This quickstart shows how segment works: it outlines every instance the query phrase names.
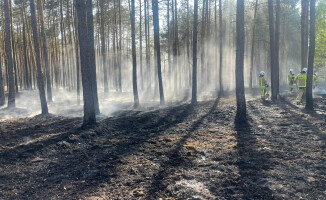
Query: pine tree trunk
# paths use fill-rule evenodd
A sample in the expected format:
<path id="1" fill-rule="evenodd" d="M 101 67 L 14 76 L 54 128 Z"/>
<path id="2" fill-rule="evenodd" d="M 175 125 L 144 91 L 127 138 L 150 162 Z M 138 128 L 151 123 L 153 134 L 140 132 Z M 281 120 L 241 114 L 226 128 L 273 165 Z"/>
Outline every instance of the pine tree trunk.
<path id="1" fill-rule="evenodd" d="M 274 71 L 275 75 L 275 86 L 276 98 L 278 98 L 279 94 L 279 49 L 280 31 L 280 0 L 276 0 L 276 12 L 275 37 L 275 55 L 274 53 L 275 59 L 275 67 Z"/>
<path id="2" fill-rule="evenodd" d="M 92 89 L 94 101 L 94 105 L 96 114 L 100 114 L 100 112 L 98 100 L 97 86 L 96 71 L 96 61 L 95 57 L 94 38 L 93 11 L 92 0 L 86 0 L 87 18 L 87 23 L 88 39 L 90 50 L 90 58 L 87 60 L 90 62 L 89 66 L 91 67 L 91 71 L 92 79 L 91 78 L 92 84 Z"/>
<path id="3" fill-rule="evenodd" d="M 191 79 L 192 75 L 191 70 L 192 70 L 191 66 L 190 57 L 190 33 L 191 35 L 190 30 L 190 22 L 189 17 L 190 19 L 189 6 L 189 0 L 187 0 L 187 30 L 186 36 L 187 38 L 186 37 L 187 53 L 187 57 L 186 59 L 187 63 L 185 63 L 186 66 L 189 65 L 188 81 L 188 85 L 187 88 L 189 87 L 190 89 L 191 85 L 191 81 L 192 83 Z"/>
<path id="4" fill-rule="evenodd" d="M 206 26 L 207 36 L 205 48 L 205 53 L 209 54 L 210 40 L 210 12 L 211 10 L 209 2 L 211 1 L 207 0 L 206 1 Z M 210 68 L 211 64 L 210 63 L 211 59 L 206 59 L 205 62 L 206 67 L 205 74 L 205 78 L 206 82 L 205 83 L 205 87 L 207 87 L 209 85 L 210 81 Z"/>
<path id="5" fill-rule="evenodd" d="M 46 98 L 44 85 L 44 81 L 42 69 L 41 64 L 39 40 L 37 28 L 37 24 L 36 17 L 34 0 L 30 0 L 31 19 L 32 25 L 33 35 L 35 54 L 36 58 L 37 72 L 37 83 L 39 91 L 41 103 L 42 112 L 43 116 L 44 114 L 48 114 L 48 110 Z"/>
<path id="6" fill-rule="evenodd" d="M 31 89 L 29 81 L 28 63 L 27 50 L 26 34 L 25 19 L 25 8 L 24 1 L 22 1 L 21 6 L 22 7 L 21 14 L 23 26 L 23 44 L 24 62 L 24 80 L 25 89 Z"/>
<path id="7" fill-rule="evenodd" d="M 143 80 L 144 79 L 143 74 L 143 62 L 142 49 L 143 51 L 142 42 L 142 7 L 141 0 L 139 0 L 139 6 L 140 10 L 139 19 L 139 33 L 140 47 L 139 45 L 140 51 L 139 50 L 140 54 L 140 71 L 141 87 L 142 91 L 144 89 L 144 85 Z"/>
<path id="8" fill-rule="evenodd" d="M 167 36 L 167 45 L 168 61 L 168 74 L 170 86 L 172 85 L 171 82 L 172 80 L 171 76 L 172 78 L 172 72 L 171 55 L 171 38 L 170 21 L 170 0 L 167 0 L 167 27 L 168 31 Z"/>
<path id="9" fill-rule="evenodd" d="M 219 24 L 220 28 L 219 33 L 219 52 L 220 50 L 219 59 L 219 95 L 218 95 L 219 97 L 223 96 L 223 82 L 222 78 L 223 68 L 223 29 L 222 12 L 222 2 L 223 1 L 219 0 Z"/>
<path id="10" fill-rule="evenodd" d="M 4 4 L 5 22 L 5 36 L 6 54 L 7 58 L 8 74 L 8 82 L 9 88 L 8 103 L 8 107 L 15 107 L 15 87 L 13 70 L 13 66 L 12 49 L 11 32 L 10 13 L 9 0 L 4 0 Z"/>
<path id="11" fill-rule="evenodd" d="M 79 45 L 78 28 L 78 24 L 77 11 L 74 16 L 74 25 L 76 30 L 75 31 L 75 47 L 76 65 L 76 71 L 77 91 L 77 104 L 80 105 L 80 58 Z M 76 4 L 75 7 L 76 9 Z"/>
<path id="12" fill-rule="evenodd" d="M 201 29 L 201 62 L 201 66 L 200 75 L 201 79 L 200 83 L 200 87 L 203 88 L 205 80 L 205 47 L 205 30 L 206 32 L 205 23 L 205 16 L 206 0 L 203 0 L 202 14 Z"/>
<path id="13" fill-rule="evenodd" d="M 256 0 L 254 12 L 253 27 L 252 38 L 251 51 L 250 64 L 249 87 L 251 90 L 253 87 L 253 76 L 254 60 L 254 51 L 255 43 L 256 23 L 257 8 L 258 4 L 258 0 Z"/>
<path id="14" fill-rule="evenodd" d="M 245 98 L 244 79 L 244 41 L 245 37 L 244 26 L 244 0 L 237 0 L 237 5 L 236 26 L 236 78 L 236 90 L 237 108 L 236 121 L 242 123 L 246 121 L 246 102 Z"/>
<path id="15" fill-rule="evenodd" d="M 38 1 L 39 5 L 39 10 L 41 22 L 41 30 L 43 46 L 43 55 L 45 67 L 46 75 L 47 94 L 47 100 L 50 102 L 52 102 L 52 95 L 51 82 L 50 73 L 48 56 L 47 45 L 47 41 L 45 33 L 45 29 L 44 27 L 45 25 L 43 11 L 43 4 L 42 0 L 40 0 Z"/>
<path id="16" fill-rule="evenodd" d="M 150 54 L 150 49 L 149 42 L 150 44 L 149 37 L 149 11 L 148 0 L 144 0 L 145 16 L 145 31 L 146 49 L 146 58 L 147 74 L 147 78 L 148 78 L 147 82 L 149 91 L 150 91 L 152 82 L 151 81 L 151 77 Z"/>
<path id="17" fill-rule="evenodd" d="M 122 30 L 121 26 L 122 28 L 121 21 L 121 0 L 118 0 L 119 4 L 119 8 L 118 6 L 119 12 L 119 45 L 118 54 L 119 52 L 118 58 L 119 60 L 118 65 L 119 65 L 118 72 L 118 80 L 119 88 L 119 92 L 122 92 L 122 62 L 121 55 L 122 57 Z"/>
<path id="18" fill-rule="evenodd" d="M 313 93 L 312 89 L 313 79 L 314 63 L 315 51 L 315 3 L 316 5 L 315 0 L 311 0 L 310 3 L 310 25 L 309 44 L 309 49 L 308 68 L 307 80 L 306 97 L 306 106 L 305 108 L 312 111 L 314 109 L 313 100 Z"/>
<path id="19" fill-rule="evenodd" d="M 152 0 L 153 19 L 154 29 L 154 46 L 155 50 L 154 51 L 156 55 L 157 65 L 157 73 L 159 85 L 160 100 L 160 104 L 163 105 L 164 105 L 164 94 L 162 78 L 161 69 L 161 58 L 160 47 L 159 30 L 160 32 L 159 25 L 159 17 L 158 0 Z"/>
<path id="20" fill-rule="evenodd" d="M 101 22 L 100 26 L 101 32 L 101 42 L 102 60 L 103 75 L 104 87 L 104 92 L 107 93 L 108 93 L 109 90 L 108 85 L 107 71 L 106 58 L 105 41 L 104 21 L 104 0 L 101 0 L 100 13 L 101 11 Z"/>
<path id="21" fill-rule="evenodd" d="M 309 16 L 308 18 L 309 12 L 309 0 L 301 0 L 301 40 L 301 69 L 305 68 L 307 67 L 308 57 L 308 24 Z"/>
<path id="22" fill-rule="evenodd" d="M 192 82 L 192 104 L 196 104 L 197 102 L 197 38 L 198 20 L 198 0 L 194 0 L 194 12 L 193 31 L 193 63 Z"/>
<path id="23" fill-rule="evenodd" d="M 89 40 L 88 32 L 88 28 L 86 12 L 86 5 L 84 0 L 75 0 L 75 4 L 78 20 L 78 34 L 80 51 L 81 69 L 83 89 L 84 111 L 84 117 L 83 124 L 84 126 L 91 125 L 96 123 L 96 114 L 95 101 L 93 93 L 93 77 L 94 79 L 93 72 L 93 62 L 90 62 L 88 58 L 91 58 L 92 54 L 91 46 Z"/>
<path id="24" fill-rule="evenodd" d="M 11 3 L 13 2 L 9 1 L 10 13 L 11 32 L 12 42 L 12 54 L 14 71 L 14 75 L 15 89 L 16 93 L 18 93 L 18 75 L 17 64 L 16 60 L 17 62 L 16 56 L 17 56 L 15 48 L 16 45 L 15 44 L 14 25 L 13 27 L 13 12 Z"/>
<path id="25" fill-rule="evenodd" d="M 65 89 L 66 84 L 65 81 L 65 64 L 64 47 L 64 40 L 63 36 L 64 34 L 64 27 L 63 10 L 63 0 L 60 0 L 60 17 L 61 21 L 60 25 L 61 37 L 61 60 L 62 64 L 61 69 L 61 79 L 62 85 Z"/>
<path id="26" fill-rule="evenodd" d="M 1 106 L 5 105 L 5 101 L 4 86 L 3 78 L 2 69 L 2 62 L 1 51 L 0 53 L 0 106 Z"/>
<path id="27" fill-rule="evenodd" d="M 135 0 L 131 0 L 131 25 L 132 43 L 132 53 L 133 71 L 133 85 L 134 103 L 134 108 L 137 108 L 139 105 L 139 101 L 137 83 L 137 67 L 136 52 L 135 35 Z"/>
<path id="28" fill-rule="evenodd" d="M 268 5 L 269 19 L 269 23 L 270 41 L 270 61 L 271 67 L 270 65 L 271 75 L 271 83 L 272 101 L 278 100 L 277 99 L 277 89 L 275 69 L 275 41 L 274 22 L 274 17 L 273 4 L 273 0 L 268 0 Z"/>

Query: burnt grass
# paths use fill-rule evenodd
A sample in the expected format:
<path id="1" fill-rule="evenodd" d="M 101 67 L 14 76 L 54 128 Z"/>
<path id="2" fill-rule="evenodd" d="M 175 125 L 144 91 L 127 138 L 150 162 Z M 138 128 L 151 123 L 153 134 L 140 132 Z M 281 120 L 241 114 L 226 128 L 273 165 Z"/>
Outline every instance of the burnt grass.
<path id="1" fill-rule="evenodd" d="M 97 125 L 86 130 L 81 128 L 82 118 L 70 118 L 51 116 L 17 119 L 0 122 L 0 199 L 140 199 L 295 199 L 326 199 L 326 156 L 325 152 L 326 132 L 326 98 L 317 97 L 315 112 L 306 112 L 302 106 L 296 106 L 294 98 L 283 98 L 278 103 L 262 102 L 258 100 L 247 101 L 248 115 L 248 123 L 239 125 L 234 123 L 235 111 L 235 99 L 230 98 L 201 102 L 194 106 L 187 104 L 178 105 L 153 111 L 123 111 L 110 118 L 99 121 Z"/>

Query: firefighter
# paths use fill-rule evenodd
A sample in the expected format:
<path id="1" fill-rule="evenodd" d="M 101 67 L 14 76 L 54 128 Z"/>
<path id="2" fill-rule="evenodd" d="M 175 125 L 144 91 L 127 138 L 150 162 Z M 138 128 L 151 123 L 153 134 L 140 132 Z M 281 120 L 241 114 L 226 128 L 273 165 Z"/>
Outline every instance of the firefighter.
<path id="1" fill-rule="evenodd" d="M 261 98 L 262 100 L 266 100 L 266 94 L 268 85 L 266 80 L 264 76 L 265 74 L 265 72 L 263 71 L 261 71 L 259 77 L 259 84 L 261 91 Z"/>
<path id="2" fill-rule="evenodd" d="M 288 94 L 291 95 L 293 91 L 295 83 L 295 77 L 294 70 L 292 69 L 290 69 L 288 77 L 288 81 L 289 87 Z"/>
<path id="3" fill-rule="evenodd" d="M 317 85 L 318 79 L 318 73 L 314 73 L 313 78 L 313 89 L 315 89 Z"/>
<path id="4" fill-rule="evenodd" d="M 302 102 L 302 100 L 306 91 L 307 77 L 307 68 L 303 68 L 303 69 L 300 73 L 296 78 L 295 80 L 297 84 L 298 88 L 297 102 L 297 104 L 303 103 Z"/>

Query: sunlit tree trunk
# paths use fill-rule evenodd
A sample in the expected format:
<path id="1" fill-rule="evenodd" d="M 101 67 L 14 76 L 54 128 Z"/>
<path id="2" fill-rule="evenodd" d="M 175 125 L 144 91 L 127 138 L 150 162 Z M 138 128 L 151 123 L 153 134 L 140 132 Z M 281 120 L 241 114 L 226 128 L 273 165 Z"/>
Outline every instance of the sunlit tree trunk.
<path id="1" fill-rule="evenodd" d="M 206 0 L 206 28 L 207 34 L 205 48 L 205 53 L 209 55 L 208 56 L 210 56 L 209 51 L 210 51 L 210 41 L 211 37 L 210 28 L 210 14 L 211 10 L 210 5 L 210 0 Z M 205 62 L 206 67 L 205 74 L 205 87 L 207 87 L 209 85 L 210 81 L 210 70 L 211 62 L 210 64 L 211 58 L 209 57 L 209 59 L 206 59 Z"/>
<path id="2" fill-rule="evenodd" d="M 91 48 L 95 48 L 91 46 L 89 40 L 87 23 L 86 8 L 85 0 L 75 0 L 75 4 L 78 20 L 78 34 L 80 50 L 81 69 L 83 88 L 84 112 L 84 117 L 83 124 L 84 126 L 91 125 L 96 123 L 96 114 L 95 101 L 93 93 L 93 89 L 94 89 L 92 81 L 93 77 L 93 63 L 88 60 L 92 57 Z"/>
<path id="3" fill-rule="evenodd" d="M 172 77 L 172 72 L 171 55 L 171 36 L 170 19 L 170 0 L 167 0 L 167 32 L 168 30 L 167 35 L 167 45 L 168 61 L 168 74 L 170 86 L 171 86 L 171 82 L 172 80 L 171 75 Z"/>
<path id="4" fill-rule="evenodd" d="M 4 4 L 5 22 L 5 36 L 6 54 L 7 58 L 8 74 L 9 96 L 8 94 L 8 107 L 15 107 L 15 87 L 13 70 L 13 66 L 12 49 L 11 31 L 10 14 L 9 0 L 4 0 Z"/>
<path id="5" fill-rule="evenodd" d="M 5 105 L 5 101 L 4 86 L 3 78 L 2 69 L 2 62 L 1 51 L 0 53 L 0 106 L 1 106 Z"/>
<path id="6" fill-rule="evenodd" d="M 137 83 L 137 67 L 136 52 L 135 35 L 135 0 L 131 0 L 131 26 L 132 44 L 132 54 L 133 72 L 133 85 L 134 103 L 134 108 L 137 108 L 139 105 L 139 101 Z"/>
<path id="7" fill-rule="evenodd" d="M 219 0 L 219 28 L 220 26 L 219 33 L 219 53 L 220 51 L 219 58 L 219 95 L 217 96 L 223 96 L 223 82 L 222 78 L 223 68 L 223 29 L 222 12 L 222 2 L 223 1 Z"/>
<path id="8" fill-rule="evenodd" d="M 312 110 L 314 109 L 313 100 L 313 94 L 312 90 L 313 76 L 314 67 L 315 47 L 315 3 L 316 5 L 315 0 L 311 0 L 310 3 L 310 25 L 309 44 L 309 50 L 308 67 L 307 82 L 307 86 L 306 91 L 307 89 L 306 96 L 306 107 L 304 107 L 308 110 Z"/>
<path id="9" fill-rule="evenodd" d="M 148 3 L 149 4 L 148 0 L 144 0 L 144 4 L 145 18 L 145 31 L 146 49 L 146 57 L 147 75 L 147 82 L 149 91 L 150 91 L 152 82 L 151 81 L 151 72 L 150 49 L 149 31 L 149 7 Z"/>
<path id="10" fill-rule="evenodd" d="M 157 67 L 157 73 L 159 85 L 160 100 L 160 104 L 163 105 L 164 105 L 164 95 L 162 78 L 161 69 L 161 64 L 160 41 L 159 36 L 160 32 L 159 23 L 159 17 L 158 0 L 152 0 L 153 19 L 154 29 L 154 46 L 155 50 L 154 51 L 156 55 Z"/>
<path id="11" fill-rule="evenodd" d="M 63 0 L 60 0 L 60 18 L 61 22 L 60 23 L 61 39 L 61 66 L 62 64 L 61 69 L 61 79 L 62 85 L 65 89 L 66 84 L 65 79 L 65 64 L 64 47 L 64 26 L 63 9 Z"/>
<path id="12" fill-rule="evenodd" d="M 190 29 L 190 22 L 189 17 L 190 19 L 189 6 L 189 0 L 185 0 L 188 2 L 186 2 L 187 10 L 187 23 L 186 38 L 187 54 L 185 66 L 188 66 L 189 64 L 188 72 L 189 70 L 188 75 L 189 76 L 188 79 L 189 79 L 188 82 L 187 88 L 191 86 L 191 76 L 192 72 L 191 74 L 192 67 L 191 69 L 190 54 L 190 34 L 191 36 Z"/>
<path id="13" fill-rule="evenodd" d="M 273 101 L 277 100 L 277 81 L 276 77 L 277 75 L 275 72 L 275 41 L 274 22 L 274 17 L 273 4 L 273 0 L 268 0 L 268 5 L 269 19 L 269 23 L 270 41 L 270 57 L 271 81 L 271 85 L 272 99 Z"/>
<path id="14" fill-rule="evenodd" d="M 119 91 L 118 82 L 118 71 L 117 54 L 117 48 L 118 44 L 116 44 L 117 42 L 116 38 L 117 26 L 117 17 L 116 6 L 116 2 L 115 0 L 113 1 L 114 11 L 114 25 L 112 33 L 113 51 L 113 69 L 114 83 L 116 91 Z"/>
<path id="15" fill-rule="evenodd" d="M 119 92 L 122 92 L 122 71 L 121 73 L 122 67 L 122 58 L 121 60 L 122 52 L 122 30 L 121 26 L 122 28 L 121 21 L 121 0 L 118 0 L 119 4 L 118 8 L 119 10 L 119 43 L 118 47 L 119 45 L 118 54 L 119 52 L 118 57 L 118 66 L 119 64 L 118 73 L 118 78 Z"/>
<path id="16" fill-rule="evenodd" d="M 308 26 L 309 4 L 309 0 L 301 0 L 301 69 L 305 68 L 307 67 L 308 57 Z"/>
<path id="17" fill-rule="evenodd" d="M 201 51 L 200 49 L 201 57 L 201 64 L 200 75 L 201 79 L 200 84 L 201 88 L 203 88 L 205 81 L 206 83 L 205 76 L 205 48 L 205 36 L 206 30 L 205 26 L 206 22 L 205 21 L 206 17 L 205 16 L 206 0 L 203 0 L 202 14 L 201 21 Z"/>
<path id="18" fill-rule="evenodd" d="M 172 15 L 173 15 L 173 51 L 173 67 L 174 85 L 174 89 L 176 93 L 178 89 L 178 69 L 177 71 L 178 65 L 178 39 L 177 26 L 178 26 L 176 17 L 177 17 L 176 11 L 177 9 L 176 4 L 177 6 L 177 0 L 174 0 L 172 4 L 174 6 L 173 9 Z"/>
<path id="19" fill-rule="evenodd" d="M 51 82 L 49 64 L 48 54 L 47 45 L 47 41 L 45 33 L 45 29 L 44 27 L 45 25 L 43 11 L 43 4 L 42 0 L 40 0 L 38 1 L 39 7 L 39 13 L 41 21 L 41 31 L 43 46 L 43 52 L 44 66 L 46 74 L 47 95 L 47 100 L 50 102 L 52 102 L 52 95 Z"/>
<path id="20" fill-rule="evenodd" d="M 28 65 L 27 49 L 26 34 L 25 16 L 25 8 L 24 1 L 21 1 L 21 14 L 23 26 L 23 45 L 24 63 L 24 83 L 25 89 L 31 89 L 30 86 L 29 78 Z"/>
<path id="21" fill-rule="evenodd" d="M 198 18 L 198 0 L 194 0 L 194 12 L 193 31 L 193 63 L 192 82 L 192 104 L 196 104 L 197 102 L 197 36 Z"/>
<path id="22" fill-rule="evenodd" d="M 42 112 L 43 116 L 44 114 L 48 114 L 48 110 L 46 98 L 45 94 L 44 81 L 43 74 L 41 66 L 40 53 L 39 39 L 38 35 L 36 17 L 34 0 L 30 0 L 31 19 L 32 25 L 33 34 L 34 46 L 36 60 L 37 70 L 37 83 L 39 91 L 41 103 Z"/>
<path id="23" fill-rule="evenodd" d="M 244 25 L 244 0 L 237 0 L 237 4 L 236 25 L 236 92 L 237 108 L 236 121 L 239 122 L 245 122 L 246 120 L 246 102 L 245 98 L 244 79 L 244 42 L 245 38 Z"/>
<path id="24" fill-rule="evenodd" d="M 104 0 L 101 0 L 100 2 L 101 22 L 100 26 L 101 32 L 101 42 L 102 60 L 103 76 L 104 88 L 104 92 L 107 93 L 108 93 L 109 89 L 108 84 L 107 71 L 106 58 L 105 41 L 104 20 Z"/>
<path id="25" fill-rule="evenodd" d="M 88 62 L 90 62 L 89 66 L 91 67 L 91 71 L 92 79 L 91 78 L 92 84 L 92 89 L 94 101 L 94 105 L 96 114 L 99 114 L 100 112 L 98 100 L 97 86 L 96 71 L 96 61 L 95 57 L 94 38 L 94 28 L 93 15 L 93 11 L 92 0 L 86 0 L 87 18 L 87 24 L 88 40 L 90 49 Z"/>
<path id="26" fill-rule="evenodd" d="M 279 49 L 280 31 L 280 0 L 276 0 L 276 14 L 275 31 L 275 55 L 274 53 L 275 59 L 275 69 L 273 70 L 275 75 L 275 86 L 276 98 L 278 98 L 279 94 Z"/>
<path id="27" fill-rule="evenodd" d="M 12 4 L 11 6 L 12 2 L 13 1 L 9 1 L 10 13 L 11 32 L 12 49 L 13 66 L 14 68 L 14 74 L 15 90 L 17 94 L 18 92 L 18 77 L 17 62 L 17 58 L 16 60 L 17 54 L 15 48 L 16 48 L 15 41 L 14 29 L 13 20 L 13 15 Z"/>
<path id="28" fill-rule="evenodd" d="M 75 46 L 76 64 L 76 73 L 77 89 L 76 87 L 77 93 L 77 103 L 79 106 L 80 102 L 80 58 L 79 45 L 78 28 L 78 22 L 77 13 L 75 13 L 74 16 L 75 40 Z M 76 9 L 76 4 L 75 7 Z"/>
<path id="29" fill-rule="evenodd" d="M 256 0 L 254 12 L 253 24 L 252 37 L 251 49 L 250 66 L 249 88 L 252 89 L 253 87 L 253 76 L 254 60 L 254 53 L 255 41 L 256 25 L 256 18 L 257 12 L 258 0 Z"/>
<path id="30" fill-rule="evenodd" d="M 138 52 L 140 52 L 139 57 L 140 55 L 140 73 L 141 87 L 142 91 L 144 87 L 143 78 L 144 80 L 143 71 L 143 59 L 142 52 L 143 48 L 142 43 L 142 4 L 141 0 L 139 0 L 139 9 L 140 7 L 139 16 L 139 37 L 140 43 L 139 47 L 140 51 Z"/>

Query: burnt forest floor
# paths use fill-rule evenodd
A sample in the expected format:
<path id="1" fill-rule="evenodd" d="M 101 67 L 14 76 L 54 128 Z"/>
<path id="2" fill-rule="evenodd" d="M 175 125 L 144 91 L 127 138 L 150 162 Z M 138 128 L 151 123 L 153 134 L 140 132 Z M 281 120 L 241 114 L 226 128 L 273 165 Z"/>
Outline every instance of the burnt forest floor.
<path id="1" fill-rule="evenodd" d="M 294 98 L 285 97 L 275 104 L 250 99 L 247 103 L 249 123 L 241 126 L 234 124 L 235 108 L 235 99 L 229 98 L 200 102 L 194 107 L 184 104 L 152 111 L 124 111 L 114 116 L 100 121 L 95 127 L 84 130 L 80 128 L 83 118 L 69 118 L 53 116 L 26 118 L 0 122 L 0 199 L 86 199 L 90 200 L 111 199 L 259 199 L 326 199 L 326 98 L 316 97 L 316 112 L 305 112 L 302 106 L 296 106 Z"/>

